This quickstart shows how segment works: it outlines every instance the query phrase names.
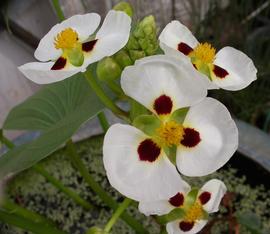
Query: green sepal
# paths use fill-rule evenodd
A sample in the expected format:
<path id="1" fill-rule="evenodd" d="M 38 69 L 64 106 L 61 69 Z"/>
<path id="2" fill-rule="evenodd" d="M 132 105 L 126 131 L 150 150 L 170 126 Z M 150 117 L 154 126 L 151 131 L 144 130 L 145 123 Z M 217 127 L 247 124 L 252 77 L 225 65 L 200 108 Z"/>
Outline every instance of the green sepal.
<path id="1" fill-rule="evenodd" d="M 166 223 L 174 221 L 180 219 L 184 218 L 185 214 L 185 211 L 181 208 L 176 208 L 174 209 L 169 213 L 165 215 L 159 217 L 158 219 L 161 224 L 166 224 Z"/>
<path id="2" fill-rule="evenodd" d="M 144 51 L 136 50 L 131 50 L 129 51 L 130 55 L 130 58 L 134 61 L 138 60 L 139 59 L 144 58 L 146 55 Z"/>
<path id="3" fill-rule="evenodd" d="M 84 56 L 82 50 L 78 48 L 75 48 L 67 50 L 67 56 L 70 63 L 74 66 L 78 67 L 82 65 L 84 61 Z"/>
<path id="4" fill-rule="evenodd" d="M 192 190 L 188 193 L 186 197 L 185 196 L 184 207 L 185 209 L 189 209 L 196 201 L 199 190 L 198 188 L 192 188 Z"/>
<path id="5" fill-rule="evenodd" d="M 130 99 L 130 117 L 131 121 L 134 121 L 135 118 L 141 115 L 146 115 L 150 114 L 150 111 L 142 105 L 133 99 Z"/>
<path id="6" fill-rule="evenodd" d="M 180 109 L 179 109 L 173 112 L 170 118 L 170 120 L 173 120 L 178 123 L 181 124 L 183 123 L 189 109 L 190 108 L 182 108 Z"/>
<path id="7" fill-rule="evenodd" d="M 114 6 L 113 9 L 114 10 L 118 11 L 122 11 L 126 13 L 128 16 L 132 17 L 133 15 L 133 9 L 131 5 L 132 4 L 130 4 L 126 2 L 120 2 Z"/>
<path id="8" fill-rule="evenodd" d="M 122 70 L 118 63 L 111 57 L 106 57 L 99 61 L 98 63 L 96 71 L 99 80 L 104 81 L 110 81 L 118 79 L 120 77 Z"/>
<path id="9" fill-rule="evenodd" d="M 150 136 L 155 135 L 156 131 L 156 129 L 160 127 L 161 123 L 161 122 L 156 116 L 152 115 L 141 115 L 134 119 L 133 123 L 134 124 L 132 125 L 141 130 L 146 134 Z"/>
<path id="10" fill-rule="evenodd" d="M 108 234 L 108 232 L 106 232 L 102 229 L 97 227 L 93 227 L 89 229 L 86 234 Z"/>
<path id="11" fill-rule="evenodd" d="M 176 165 L 176 155 L 177 147 L 178 146 L 174 145 L 170 147 L 165 147 L 163 148 L 167 156 L 171 162 L 172 164 Z"/>

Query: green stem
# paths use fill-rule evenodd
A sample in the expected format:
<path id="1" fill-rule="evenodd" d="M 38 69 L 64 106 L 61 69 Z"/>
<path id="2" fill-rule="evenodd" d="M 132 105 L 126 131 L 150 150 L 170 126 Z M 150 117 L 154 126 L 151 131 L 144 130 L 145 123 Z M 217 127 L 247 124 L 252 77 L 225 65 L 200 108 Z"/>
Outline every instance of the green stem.
<path id="1" fill-rule="evenodd" d="M 123 91 L 116 82 L 109 80 L 107 80 L 106 83 L 109 88 L 118 96 L 121 98 L 126 97 Z"/>
<path id="2" fill-rule="evenodd" d="M 127 113 L 122 110 L 106 95 L 104 91 L 98 83 L 92 74 L 90 70 L 87 70 L 87 71 L 83 73 L 90 86 L 105 106 L 108 108 L 117 115 L 124 117 L 128 117 Z"/>
<path id="3" fill-rule="evenodd" d="M 5 209 L 8 213 L 11 213 L 22 217 L 30 220 L 36 223 L 46 223 L 50 225 L 55 225 L 52 221 L 36 213 L 26 209 L 18 205 L 7 198 L 6 198 L 2 201 L 1 206 L 1 208 Z"/>
<path id="4" fill-rule="evenodd" d="M 81 159 L 77 153 L 75 146 L 72 141 L 73 140 L 69 140 L 66 145 L 67 147 L 68 155 L 74 165 L 91 188 L 99 197 L 104 203 L 112 209 L 115 210 L 118 208 L 118 203 L 112 199 L 100 185 L 93 179 L 91 175 L 88 171 Z M 125 213 L 120 217 L 124 220 L 124 221 L 132 227 L 136 232 L 141 233 L 148 233 L 140 223 L 138 222 L 132 217 Z"/>
<path id="5" fill-rule="evenodd" d="M 61 21 L 65 20 L 65 17 L 61 8 L 60 4 L 58 0 L 52 0 L 52 3 L 56 13 L 59 20 Z"/>
<path id="6" fill-rule="evenodd" d="M 43 176 L 52 184 L 57 188 L 64 193 L 69 197 L 75 202 L 87 210 L 93 209 L 94 207 L 94 206 L 85 200 L 80 197 L 77 193 L 70 189 L 66 187 L 59 181 L 54 177 L 50 175 L 47 171 L 43 169 L 43 167 L 37 164 L 33 166 L 34 170 Z"/>
<path id="7" fill-rule="evenodd" d="M 37 164 L 36 164 L 32 167 L 34 171 L 41 175 L 55 187 L 72 199 L 75 202 L 80 205 L 84 208 L 88 210 L 94 208 L 94 206 L 85 200 L 80 197 L 77 193 L 72 190 L 68 188 L 58 180 L 54 177 L 49 174 L 43 167 Z M 2 130 L 0 130 L 0 141 L 4 143 L 9 149 L 13 149 L 15 146 L 13 142 L 6 138 L 3 134 Z"/>
<path id="8" fill-rule="evenodd" d="M 2 210 L 0 210 L 0 220 L 6 223 L 32 232 L 36 234 L 68 234 L 53 227 L 45 225 L 42 223 L 36 223 L 26 218 L 15 215 Z"/>
<path id="9" fill-rule="evenodd" d="M 127 198 L 125 198 L 123 202 L 120 204 L 115 212 L 112 216 L 108 223 L 106 225 L 104 229 L 104 231 L 109 233 L 109 232 L 113 226 L 117 221 L 118 219 L 124 211 L 130 204 L 132 201 L 131 199 Z"/>
<path id="10" fill-rule="evenodd" d="M 108 129 L 110 125 L 104 113 L 105 112 L 101 112 L 98 114 L 98 118 L 101 126 L 104 132 L 106 132 Z"/>

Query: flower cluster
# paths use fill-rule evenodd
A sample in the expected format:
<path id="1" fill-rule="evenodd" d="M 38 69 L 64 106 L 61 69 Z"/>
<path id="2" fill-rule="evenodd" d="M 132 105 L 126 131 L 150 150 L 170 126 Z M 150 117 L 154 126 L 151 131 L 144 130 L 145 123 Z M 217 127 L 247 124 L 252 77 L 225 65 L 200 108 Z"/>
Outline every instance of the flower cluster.
<path id="1" fill-rule="evenodd" d="M 125 53 L 129 53 L 130 57 L 137 60 L 131 67 L 127 61 L 125 68 L 121 74 L 120 84 L 125 95 L 134 100 L 148 110 L 147 114 L 139 115 L 133 120 L 131 125 L 121 124 L 116 124 L 110 127 L 105 136 L 103 148 L 103 161 L 110 184 L 122 194 L 139 202 L 139 210 L 146 215 L 169 215 L 173 212 L 177 213 L 167 224 L 167 233 L 172 234 L 183 233 L 190 234 L 199 232 L 207 223 L 208 214 L 218 211 L 220 202 L 226 191 L 226 187 L 223 182 L 215 179 L 208 181 L 201 189 L 193 188 L 184 181 L 181 175 L 196 177 L 211 174 L 220 168 L 232 157 L 238 146 L 238 131 L 236 125 L 227 109 L 223 104 L 207 95 L 209 89 L 223 88 L 229 90 L 238 90 L 247 86 L 256 79 L 256 69 L 251 59 L 241 52 L 231 47 L 226 47 L 217 52 L 209 43 L 199 43 L 189 30 L 178 21 L 173 21 L 166 26 L 159 36 L 159 43 L 165 54 L 152 55 L 157 49 L 156 33 L 152 16 L 144 19 L 130 37 L 131 21 L 129 16 L 123 12 L 113 10 L 108 13 L 99 31 L 100 16 L 94 13 L 74 16 L 53 27 L 49 32 L 40 42 L 35 52 L 35 57 L 42 62 L 27 63 L 19 68 L 30 80 L 42 84 L 60 81 L 77 73 L 86 71 L 88 65 L 103 60 L 99 63 L 97 73 L 102 77 L 110 76 L 109 72 L 103 72 L 102 64 L 127 44 Z"/>

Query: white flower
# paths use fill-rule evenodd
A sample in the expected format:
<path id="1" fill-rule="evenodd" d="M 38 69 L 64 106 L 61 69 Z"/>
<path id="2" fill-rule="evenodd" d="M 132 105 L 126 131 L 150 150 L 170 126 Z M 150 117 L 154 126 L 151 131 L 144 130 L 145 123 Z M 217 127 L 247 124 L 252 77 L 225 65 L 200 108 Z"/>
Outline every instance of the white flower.
<path id="1" fill-rule="evenodd" d="M 150 202 L 139 202 L 139 210 L 146 215 L 164 215 L 168 213 L 176 208 L 180 208 L 184 210 L 184 215 L 178 219 L 174 221 L 168 223 L 166 227 L 168 234 L 193 234 L 197 233 L 206 225 L 207 221 L 207 214 L 213 213 L 218 211 L 221 200 L 226 192 L 226 187 L 222 181 L 216 179 L 212 179 L 205 184 L 192 199 L 190 193 L 190 187 L 185 191 L 180 191 L 172 197 L 165 200 L 162 200 Z"/>
<path id="2" fill-rule="evenodd" d="M 162 147 L 156 143 L 153 137 L 132 126 L 120 124 L 114 124 L 108 131 L 105 136 L 103 150 L 103 155 L 104 165 L 111 185 L 124 195 L 138 201 L 150 201 L 156 199 L 163 199 L 174 194 L 178 191 L 185 190 L 186 184 L 180 177 L 175 167 L 170 161 Z M 201 100 L 206 96 L 208 90 L 203 86 L 193 87 L 198 77 L 197 73 L 189 63 L 184 63 L 172 57 L 162 55 L 160 56 L 154 56 L 145 58 L 136 62 L 136 65 L 126 68 L 122 74 L 122 86 L 127 94 L 134 98 L 131 94 L 127 89 L 128 86 L 140 99 L 135 98 L 139 102 L 143 100 L 149 104 L 154 111 L 153 102 L 164 93 L 174 98 L 175 103 L 170 107 L 164 106 L 162 110 L 163 103 L 157 105 L 157 111 L 166 111 L 171 107 L 171 111 L 178 107 L 183 107 L 188 106 Z M 197 84 L 204 83 L 199 80 Z M 162 98 L 158 99 L 162 102 Z"/>
<path id="3" fill-rule="evenodd" d="M 188 57 L 197 70 L 208 77 L 212 84 L 209 85 L 209 89 L 222 88 L 228 90 L 239 90 L 245 88 L 253 81 L 257 79 L 256 75 L 257 71 L 251 59 L 242 52 L 231 47 L 225 47 L 216 53 L 216 50 L 209 43 L 199 43 L 187 27 L 186 27 L 178 21 L 173 21 L 164 28 L 159 38 L 161 48 L 164 50 L 165 54 L 169 54 L 175 56 L 183 56 Z"/>
<path id="4" fill-rule="evenodd" d="M 131 26 L 131 20 L 129 16 L 123 12 L 111 10 L 108 13 L 100 29 L 94 34 L 100 23 L 100 16 L 95 13 L 91 13 L 83 15 L 75 15 L 55 26 L 42 38 L 34 55 L 40 62 L 36 62 L 28 63 L 19 67 L 19 70 L 29 79 L 38 84 L 47 84 L 63 80 L 79 72 L 84 72 L 89 64 L 96 62 L 107 56 L 111 56 L 125 46 L 128 40 Z"/>

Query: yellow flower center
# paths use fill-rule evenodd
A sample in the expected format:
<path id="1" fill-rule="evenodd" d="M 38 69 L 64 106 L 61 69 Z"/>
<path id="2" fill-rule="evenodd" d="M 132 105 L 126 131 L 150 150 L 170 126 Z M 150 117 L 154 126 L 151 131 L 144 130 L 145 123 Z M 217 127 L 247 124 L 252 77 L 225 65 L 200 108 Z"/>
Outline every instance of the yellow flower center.
<path id="1" fill-rule="evenodd" d="M 199 59 L 201 62 L 206 64 L 213 63 L 215 57 L 216 51 L 216 50 L 211 44 L 207 43 L 200 43 L 199 45 L 195 47 L 195 49 L 188 55 L 191 57 L 197 59 Z"/>
<path id="2" fill-rule="evenodd" d="M 184 218 L 184 221 L 188 222 L 192 223 L 190 222 L 196 222 L 194 221 L 199 220 L 203 218 L 203 210 L 202 206 L 199 202 L 195 202 L 187 212 L 186 210 L 186 214 Z"/>
<path id="3" fill-rule="evenodd" d="M 157 129 L 158 137 L 158 141 L 160 145 L 169 147 L 173 145 L 179 145 L 181 140 L 183 139 L 184 131 L 184 130 L 183 126 L 179 124 L 174 121 L 169 121 L 164 123 L 163 123 L 160 128 Z"/>
<path id="4" fill-rule="evenodd" d="M 65 29 L 56 35 L 54 44 L 56 49 L 71 49 L 76 47 L 78 39 L 78 35 L 76 31 L 75 31 L 71 28 L 67 28 Z"/>

